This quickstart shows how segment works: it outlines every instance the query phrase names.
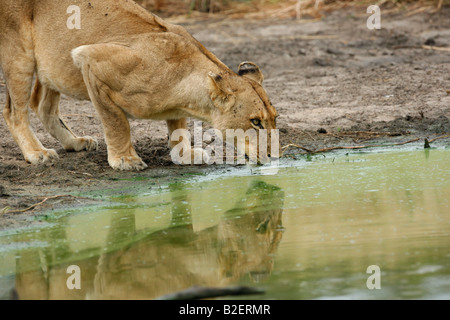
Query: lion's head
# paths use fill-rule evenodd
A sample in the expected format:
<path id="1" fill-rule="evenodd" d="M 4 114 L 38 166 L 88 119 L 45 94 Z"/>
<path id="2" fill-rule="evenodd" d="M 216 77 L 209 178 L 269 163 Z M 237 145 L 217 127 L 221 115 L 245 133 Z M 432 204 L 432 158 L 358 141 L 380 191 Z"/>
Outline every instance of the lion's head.
<path id="1" fill-rule="evenodd" d="M 276 120 L 278 114 L 275 108 L 270 101 L 266 92 L 262 85 L 264 77 L 260 69 L 255 63 L 249 62 L 243 62 L 239 66 L 237 75 L 229 73 L 220 74 L 209 73 L 210 85 L 210 95 L 216 109 L 212 119 L 214 128 L 221 130 L 226 140 L 230 138 L 230 130 L 236 130 L 240 129 L 247 133 L 255 133 L 258 139 L 252 139 L 250 134 L 245 136 L 245 147 L 240 145 L 236 137 L 235 144 L 243 152 L 248 156 L 257 153 L 257 158 L 258 162 L 267 162 L 273 156 L 279 154 L 279 150 L 275 151 L 271 144 L 271 138 L 272 130 L 276 129 Z M 267 141 L 258 142 L 262 136 L 262 130 L 267 130 Z"/>

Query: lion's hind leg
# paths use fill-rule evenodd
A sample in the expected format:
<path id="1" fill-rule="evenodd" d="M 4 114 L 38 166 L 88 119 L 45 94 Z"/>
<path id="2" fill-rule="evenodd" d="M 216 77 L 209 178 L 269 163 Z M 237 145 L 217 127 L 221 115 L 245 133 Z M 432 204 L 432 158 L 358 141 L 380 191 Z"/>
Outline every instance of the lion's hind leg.
<path id="1" fill-rule="evenodd" d="M 60 93 L 53 90 L 42 84 L 37 79 L 32 94 L 30 106 L 38 116 L 47 131 L 55 138 L 60 141 L 66 151 L 80 151 L 85 150 L 89 151 L 98 149 L 98 143 L 94 138 L 87 136 L 83 137 L 79 137 L 75 135 L 61 118 L 59 113 Z"/>
<path id="2" fill-rule="evenodd" d="M 16 80 L 16 77 L 7 77 L 6 104 L 3 111 L 3 115 L 7 125 L 14 139 L 19 146 L 26 161 L 32 164 L 44 163 L 59 157 L 54 149 L 45 149 L 34 133 L 31 128 L 28 111 L 28 104 L 30 95 L 29 91 L 31 87 L 26 86 L 26 81 Z"/>
<path id="3" fill-rule="evenodd" d="M 34 47 L 31 32 L 31 24 L 27 24 L 26 20 L 19 26 L 15 24 L 16 28 L 4 28 L 1 30 L 0 63 L 4 73 L 7 86 L 6 103 L 3 113 L 4 118 L 9 129 L 14 139 L 19 146 L 27 162 L 34 164 L 42 163 L 58 157 L 56 150 L 44 148 L 31 128 L 28 109 L 30 104 L 31 90 L 36 67 L 36 63 L 33 48 Z M 14 25 L 11 19 L 10 27 Z"/>

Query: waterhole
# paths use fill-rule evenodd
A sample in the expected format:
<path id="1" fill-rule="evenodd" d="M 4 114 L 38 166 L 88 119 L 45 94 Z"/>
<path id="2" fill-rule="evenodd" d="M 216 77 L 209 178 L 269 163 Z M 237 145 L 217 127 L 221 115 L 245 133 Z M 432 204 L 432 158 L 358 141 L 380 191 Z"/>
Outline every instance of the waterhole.
<path id="1" fill-rule="evenodd" d="M 271 175 L 260 169 L 236 168 L 218 174 L 188 178 L 184 181 L 164 186 L 152 193 L 111 198 L 107 205 L 47 213 L 46 223 L 37 227 L 0 232 L 0 296 L 8 298 L 13 287 L 21 299 L 153 299 L 197 285 L 213 287 L 244 285 L 264 290 L 264 294 L 238 298 L 267 299 L 450 299 L 450 149 L 434 149 L 326 155 L 282 161 L 277 174 Z M 77 265 L 80 271 L 80 289 L 70 290 L 67 285 L 68 266 Z M 368 272 L 369 266 L 378 266 L 379 273 Z M 377 282 L 377 289 L 367 284 Z"/>

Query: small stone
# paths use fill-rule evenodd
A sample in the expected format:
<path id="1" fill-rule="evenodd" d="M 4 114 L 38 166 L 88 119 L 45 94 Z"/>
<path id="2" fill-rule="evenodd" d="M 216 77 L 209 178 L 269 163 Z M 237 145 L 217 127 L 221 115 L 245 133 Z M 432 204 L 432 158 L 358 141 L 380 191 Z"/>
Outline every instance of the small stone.
<path id="1" fill-rule="evenodd" d="M 8 197 L 9 195 L 6 191 L 5 186 L 4 188 L 1 184 L 0 186 L 0 197 Z"/>
<path id="2" fill-rule="evenodd" d="M 428 38 L 425 42 L 424 44 L 427 45 L 432 46 L 436 45 L 436 43 L 434 39 L 432 38 Z"/>

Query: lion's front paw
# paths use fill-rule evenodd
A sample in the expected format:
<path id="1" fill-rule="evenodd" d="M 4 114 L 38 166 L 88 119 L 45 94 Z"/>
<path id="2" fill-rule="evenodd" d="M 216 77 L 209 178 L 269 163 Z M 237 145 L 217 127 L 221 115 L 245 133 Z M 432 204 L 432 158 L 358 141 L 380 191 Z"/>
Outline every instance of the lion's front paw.
<path id="1" fill-rule="evenodd" d="M 109 158 L 108 161 L 111 167 L 116 170 L 125 171 L 139 171 L 143 170 L 148 167 L 142 160 L 140 157 L 130 156 L 123 156 L 121 157 L 117 157 Z"/>
<path id="2" fill-rule="evenodd" d="M 36 165 L 49 162 L 56 159 L 60 159 L 57 153 L 54 149 L 41 149 L 43 150 L 26 152 L 25 156 L 25 160 L 30 163 L 34 165 Z"/>
<path id="3" fill-rule="evenodd" d="M 71 141 L 68 145 L 64 146 L 65 150 L 68 151 L 73 151 L 77 152 L 85 150 L 87 151 L 91 151 L 98 150 L 98 144 L 97 140 L 89 136 L 85 136 L 85 137 L 76 138 Z"/>

